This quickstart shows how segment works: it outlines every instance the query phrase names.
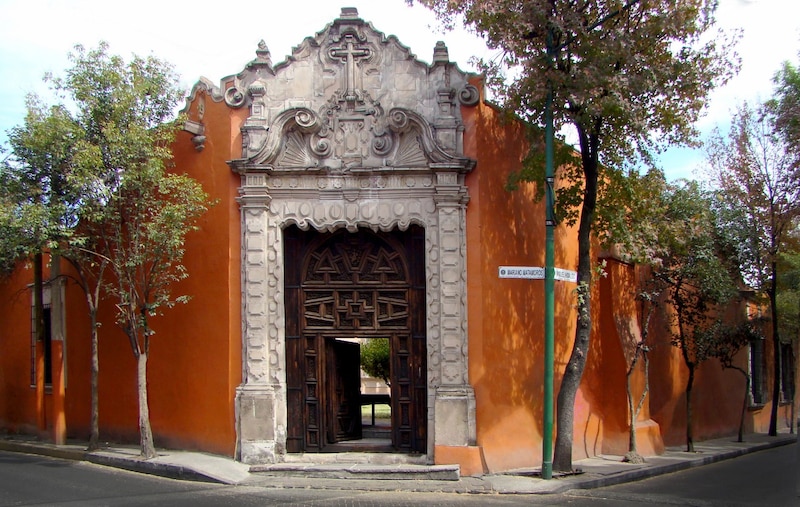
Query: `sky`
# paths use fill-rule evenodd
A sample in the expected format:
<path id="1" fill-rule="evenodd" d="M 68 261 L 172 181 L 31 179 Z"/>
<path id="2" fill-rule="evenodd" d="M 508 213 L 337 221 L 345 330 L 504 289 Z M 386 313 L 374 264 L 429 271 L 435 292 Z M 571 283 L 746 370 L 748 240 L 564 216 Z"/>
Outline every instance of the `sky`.
<path id="1" fill-rule="evenodd" d="M 263 39 L 269 47 L 274 65 L 283 60 L 305 37 L 313 35 L 339 15 L 342 7 L 356 7 L 361 17 L 386 34 L 394 34 L 421 60 L 430 62 L 436 41 L 446 41 L 451 59 L 465 71 L 475 71 L 469 62 L 471 56 L 488 57 L 494 55 L 477 36 L 463 29 L 445 33 L 432 13 L 419 5 L 409 6 L 405 0 L 257 0 L 240 0 L 234 3 L 173 0 L 139 0 L 135 2 L 111 2 L 107 0 L 0 0 L 0 18 L 4 21 L 0 34 L 0 145 L 6 145 L 8 129 L 23 123 L 26 94 L 33 92 L 47 97 L 47 89 L 41 80 L 47 71 L 59 76 L 69 65 L 67 54 L 77 43 L 93 49 L 101 41 L 108 41 L 111 53 L 126 57 L 154 55 L 175 65 L 187 93 L 202 75 L 218 85 L 222 78 L 237 73 L 254 58 L 258 42 Z M 772 77 L 784 61 L 800 64 L 800 3 L 796 0 L 719 0 L 718 26 L 726 30 L 741 29 L 743 34 L 736 49 L 742 60 L 741 72 L 725 86 L 713 91 L 706 114 L 698 124 L 704 140 L 716 126 L 725 129 L 735 108 L 744 101 L 754 102 L 770 98 L 773 89 Z M 701 149 L 669 149 L 660 160 L 669 179 L 698 177 L 706 156 Z"/>

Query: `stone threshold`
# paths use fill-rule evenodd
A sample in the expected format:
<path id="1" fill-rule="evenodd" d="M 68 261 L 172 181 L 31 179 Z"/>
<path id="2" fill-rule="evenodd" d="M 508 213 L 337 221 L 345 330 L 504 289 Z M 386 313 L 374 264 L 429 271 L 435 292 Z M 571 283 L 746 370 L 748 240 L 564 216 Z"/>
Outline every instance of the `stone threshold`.
<path id="1" fill-rule="evenodd" d="M 460 480 L 460 469 L 458 465 L 437 465 L 402 463 L 386 464 L 370 463 L 356 463 L 344 461 L 322 463 L 300 462 L 288 462 L 275 464 L 255 465 L 250 466 L 250 472 L 262 475 L 272 475 L 286 477 L 294 477 L 340 479 L 428 480 L 455 481 Z M 324 455 L 328 458 L 334 454 Z M 322 456 L 320 453 L 312 456 Z M 345 454 L 357 454 L 355 453 L 341 453 Z"/>

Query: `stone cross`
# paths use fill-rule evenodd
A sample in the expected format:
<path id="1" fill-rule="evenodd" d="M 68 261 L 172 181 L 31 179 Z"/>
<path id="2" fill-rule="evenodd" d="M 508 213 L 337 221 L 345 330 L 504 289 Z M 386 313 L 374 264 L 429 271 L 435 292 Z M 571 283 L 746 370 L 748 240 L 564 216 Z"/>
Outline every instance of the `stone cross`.
<path id="1" fill-rule="evenodd" d="M 333 58 L 337 58 L 342 60 L 345 64 L 344 86 L 345 90 L 344 99 L 349 102 L 355 101 L 357 98 L 355 91 L 356 69 L 356 59 L 368 58 L 371 54 L 370 48 L 357 48 L 353 40 L 352 36 L 347 36 L 344 43 L 343 47 L 329 49 L 329 55 Z"/>

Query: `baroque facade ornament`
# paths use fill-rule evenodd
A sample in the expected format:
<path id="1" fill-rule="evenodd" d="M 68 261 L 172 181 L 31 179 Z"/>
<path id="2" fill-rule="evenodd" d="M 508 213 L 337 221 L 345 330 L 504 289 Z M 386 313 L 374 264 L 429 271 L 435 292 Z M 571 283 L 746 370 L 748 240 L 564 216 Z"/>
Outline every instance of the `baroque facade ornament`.
<path id="1" fill-rule="evenodd" d="M 249 115 L 242 125 L 242 156 L 228 163 L 242 178 L 239 199 L 242 219 L 243 337 L 243 382 L 236 395 L 238 458 L 249 464 L 290 460 L 286 450 L 287 415 L 284 281 L 283 228 L 293 224 L 304 230 L 333 231 L 342 228 L 354 232 L 362 228 L 385 231 L 419 225 L 425 229 L 428 444 L 425 460 L 432 461 L 434 445 L 475 445 L 474 396 L 468 382 L 468 350 L 466 326 L 466 207 L 469 199 L 464 177 L 476 164 L 463 154 L 461 107 L 478 103 L 478 91 L 448 58 L 446 46 L 437 44 L 432 65 L 420 61 L 393 36 L 386 37 L 360 18 L 354 8 L 345 8 L 338 19 L 294 49 L 288 60 L 273 67 L 265 44 L 260 44 L 256 59 L 225 84 L 225 91 L 211 90 L 211 98 L 234 108 L 249 107 Z"/>

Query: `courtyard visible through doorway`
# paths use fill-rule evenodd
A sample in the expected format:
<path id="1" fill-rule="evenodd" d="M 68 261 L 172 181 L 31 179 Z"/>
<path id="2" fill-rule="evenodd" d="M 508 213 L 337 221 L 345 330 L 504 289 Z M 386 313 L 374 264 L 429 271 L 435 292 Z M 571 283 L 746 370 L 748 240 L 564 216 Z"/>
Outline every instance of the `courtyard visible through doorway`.
<path id="1" fill-rule="evenodd" d="M 424 229 L 412 225 L 408 230 L 376 233 L 369 230 L 324 232 L 306 231 L 291 225 L 283 231 L 286 263 L 287 440 L 287 452 L 396 452 L 425 453 L 427 441 L 427 378 L 425 326 Z M 374 380 L 362 379 L 361 357 L 363 348 L 384 342 L 388 345 L 386 381 L 381 387 Z"/>

